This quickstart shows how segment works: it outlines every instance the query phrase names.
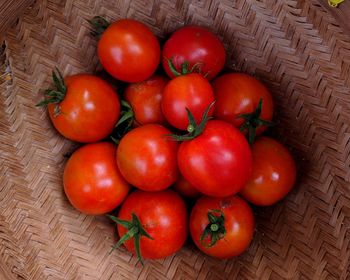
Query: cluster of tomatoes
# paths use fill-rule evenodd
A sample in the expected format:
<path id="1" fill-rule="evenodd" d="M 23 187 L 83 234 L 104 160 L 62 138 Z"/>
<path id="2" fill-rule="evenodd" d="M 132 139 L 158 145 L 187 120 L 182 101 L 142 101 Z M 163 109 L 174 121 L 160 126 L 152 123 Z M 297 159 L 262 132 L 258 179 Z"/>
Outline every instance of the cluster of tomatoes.
<path id="1" fill-rule="evenodd" d="M 140 261 L 144 258 L 154 259 L 167 257 L 180 249 L 186 241 L 189 232 L 196 246 L 208 255 L 220 258 L 229 258 L 240 254 L 250 245 L 254 230 L 254 218 L 252 209 L 246 201 L 259 206 L 271 205 L 284 197 L 295 184 L 296 170 L 293 158 L 284 146 L 271 138 L 259 136 L 270 126 L 273 115 L 273 101 L 270 93 L 263 84 L 251 76 L 240 73 L 229 73 L 218 75 L 224 67 L 226 56 L 224 47 L 219 38 L 206 28 L 195 26 L 186 26 L 173 33 L 161 48 L 156 36 L 142 23 L 131 19 L 120 20 L 111 24 L 102 18 L 96 17 L 91 22 L 99 39 L 98 56 L 103 67 L 113 78 L 127 84 L 122 93 L 102 78 L 87 73 L 64 77 L 58 72 L 53 73 L 54 86 L 45 92 L 45 99 L 38 105 L 47 105 L 50 117 L 56 129 L 66 138 L 84 144 L 73 153 L 65 166 L 63 182 L 65 192 L 71 204 L 81 212 L 94 215 L 109 213 L 120 206 L 117 216 L 108 215 L 116 224 L 120 238 L 116 246 L 123 244 L 130 251 L 137 254 Z M 190 197 L 194 205 L 190 211 L 187 202 Z M 159 63 L 166 74 L 159 72 Z"/>

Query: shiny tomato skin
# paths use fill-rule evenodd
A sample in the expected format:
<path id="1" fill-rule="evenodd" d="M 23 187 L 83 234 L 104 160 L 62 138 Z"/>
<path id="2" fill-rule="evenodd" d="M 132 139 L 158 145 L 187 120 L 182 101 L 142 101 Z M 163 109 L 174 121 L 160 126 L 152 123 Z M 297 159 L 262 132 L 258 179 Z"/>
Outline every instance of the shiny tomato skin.
<path id="1" fill-rule="evenodd" d="M 176 128 L 182 130 L 186 130 L 189 124 L 186 108 L 190 110 L 194 117 L 196 123 L 199 123 L 205 111 L 210 104 L 215 101 L 213 90 L 209 82 L 199 74 L 194 73 L 177 77 L 170 81 L 166 86 L 163 93 L 163 97 L 161 103 L 162 112 L 169 123 Z M 209 112 L 209 116 L 213 115 L 213 109 Z"/>
<path id="2" fill-rule="evenodd" d="M 139 21 L 130 19 L 122 19 L 113 23 L 104 31 L 98 43 L 98 56 L 102 65 L 110 75 L 121 81 L 130 82 L 140 82 L 151 77 L 158 67 L 160 60 L 160 46 L 158 40 L 148 27 Z"/>
<path id="3" fill-rule="evenodd" d="M 120 115 L 120 103 L 118 95 L 110 85 L 99 77 L 87 74 L 80 74 L 69 76 L 64 79 L 67 90 L 64 100 L 57 104 L 50 103 L 48 106 L 49 116 L 55 128 L 65 137 L 71 140 L 84 143 L 95 142 L 103 139 L 111 133 Z M 56 106 L 59 106 L 59 113 L 56 113 Z"/>
<path id="4" fill-rule="evenodd" d="M 261 137 L 252 145 L 253 165 L 253 175 L 244 188 L 240 192 L 243 197 L 248 201 L 259 206 L 268 206 L 273 204 L 284 198 L 292 189 L 296 180 L 296 164 L 291 154 L 287 148 L 272 138 L 265 137 Z"/>
<path id="5" fill-rule="evenodd" d="M 156 123 L 166 125 L 167 123 L 163 114 L 161 110 L 161 102 L 163 94 L 164 89 L 169 80 L 165 77 L 159 75 L 155 75 L 145 81 L 137 83 L 130 84 L 126 89 L 124 95 L 125 100 L 131 105 L 134 115 L 135 122 L 139 125 L 143 125 L 151 123 Z"/>
<path id="6" fill-rule="evenodd" d="M 179 179 L 175 182 L 174 186 L 174 190 L 182 196 L 186 198 L 195 198 L 199 196 L 200 196 L 200 192 L 185 179 L 184 177 L 180 175 Z"/>
<path id="7" fill-rule="evenodd" d="M 118 218 L 131 221 L 133 212 L 138 217 L 145 230 L 153 239 L 153 241 L 144 236 L 141 237 L 140 244 L 141 254 L 144 259 L 159 259 L 164 258 L 173 254 L 180 250 L 187 238 L 188 234 L 188 216 L 186 206 L 184 202 L 180 196 L 174 192 L 169 190 L 156 192 L 146 192 L 137 190 L 130 194 L 125 201 L 122 206 L 119 213 Z M 130 252 L 135 253 L 133 240 L 130 239 L 123 244 Z M 119 225 L 117 225 L 119 236 L 123 236 L 127 231 L 127 229 Z"/>
<path id="8" fill-rule="evenodd" d="M 242 254 L 249 246 L 253 237 L 255 224 L 253 212 L 250 206 L 244 200 L 237 196 L 231 196 L 224 198 L 214 198 L 205 196 L 198 199 L 192 210 L 190 217 L 190 233 L 193 240 L 196 245 L 201 251 L 210 256 L 223 259 L 231 258 Z M 208 216 L 208 211 L 212 210 L 220 210 L 224 214 L 225 220 L 224 225 L 226 229 L 225 237 L 219 240 L 211 247 L 206 246 L 212 240 L 205 238 L 203 241 L 205 245 L 199 240 L 204 230 L 209 223 Z"/>
<path id="9" fill-rule="evenodd" d="M 237 193 L 244 187 L 251 175 L 252 171 L 252 157 L 249 145 L 243 134 L 229 123 L 219 120 L 209 120 L 202 134 L 192 140 L 182 142 L 178 152 L 178 163 L 180 171 L 187 181 L 195 187 L 202 193 L 214 197 L 225 197 Z"/>
<path id="10" fill-rule="evenodd" d="M 274 106 L 272 97 L 269 91 L 261 82 L 249 75 L 242 73 L 229 73 L 219 77 L 212 82 L 216 100 L 214 117 L 232 123 L 235 127 L 239 127 L 243 124 L 244 119 L 238 117 L 243 114 L 252 113 L 258 106 L 260 99 L 262 99 L 262 110 L 260 118 L 264 120 L 271 121 L 273 117 Z M 265 125 L 257 128 L 257 136 L 266 130 Z"/>
<path id="11" fill-rule="evenodd" d="M 121 140 L 118 146 L 117 155 L 117 164 L 122 174 L 127 181 L 134 186 L 142 190 L 149 191 L 159 191 L 167 188 L 177 180 L 179 174 L 176 160 L 178 145 L 175 141 L 169 140 L 170 131 L 161 125 L 155 124 L 149 124 L 135 128 L 127 133 Z"/>
<path id="12" fill-rule="evenodd" d="M 190 70 L 196 64 L 200 66 L 201 72 L 209 81 L 216 76 L 224 66 L 226 58 L 225 48 L 217 36 L 206 28 L 197 26 L 186 26 L 175 31 L 163 46 L 162 61 L 163 67 L 169 77 L 173 78 L 175 77 L 168 65 L 167 59 L 172 59 L 176 70 L 181 71 L 181 64 L 188 61 Z"/>
<path id="13" fill-rule="evenodd" d="M 129 186 L 122 176 L 118 169 L 115 158 L 116 148 L 115 144 L 104 142 L 88 144 L 75 151 L 69 159 L 65 167 L 63 179 L 64 190 L 70 203 L 78 210 L 84 213 L 93 215 L 104 214 L 111 211 L 121 204 L 126 197 L 129 191 Z"/>

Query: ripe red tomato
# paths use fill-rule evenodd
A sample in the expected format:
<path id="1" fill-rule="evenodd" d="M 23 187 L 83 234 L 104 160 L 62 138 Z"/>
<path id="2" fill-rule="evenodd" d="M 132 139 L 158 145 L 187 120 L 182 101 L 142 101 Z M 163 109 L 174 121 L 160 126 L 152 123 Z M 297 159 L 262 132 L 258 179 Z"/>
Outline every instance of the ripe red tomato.
<path id="1" fill-rule="evenodd" d="M 111 24 L 103 33 L 98 43 L 98 56 L 101 63 L 108 73 L 119 80 L 127 82 L 140 82 L 147 79 L 153 75 L 159 64 L 160 60 L 160 46 L 158 40 L 148 27 L 142 23 L 138 21 L 130 19 L 122 19 Z"/>
<path id="2" fill-rule="evenodd" d="M 168 59 L 172 59 L 175 69 L 179 72 L 181 72 L 182 65 L 187 62 L 189 63 L 189 70 L 194 67 L 198 66 L 201 72 L 206 78 L 210 80 L 220 72 L 224 66 L 226 57 L 225 49 L 218 37 L 206 28 L 197 26 L 186 26 L 174 32 L 164 45 L 162 56 L 162 65 L 169 77 L 174 78 L 175 76 L 169 67 Z"/>
<path id="3" fill-rule="evenodd" d="M 244 200 L 237 196 L 232 196 L 224 198 L 201 197 L 196 203 L 192 210 L 190 217 L 190 233 L 193 240 L 197 247 L 206 254 L 214 257 L 226 259 L 242 254 L 249 246 L 253 237 L 254 231 L 254 218 L 252 210 L 248 204 Z"/>
<path id="4" fill-rule="evenodd" d="M 134 229 L 131 227 L 128 229 L 118 223 L 118 233 L 121 238 L 128 232 L 138 229 L 137 233 L 130 239 L 125 241 L 124 245 L 130 252 L 135 253 L 135 244 L 139 243 L 140 251 L 136 253 L 142 262 L 141 256 L 146 259 L 158 259 L 167 257 L 177 252 L 183 245 L 187 238 L 188 232 L 188 218 L 186 206 L 184 202 L 179 195 L 172 191 L 166 190 L 167 191 L 153 192 L 135 191 L 128 196 L 121 208 L 118 216 L 119 220 L 128 221 L 133 223 Z M 118 219 L 113 220 L 118 221 Z"/>
<path id="5" fill-rule="evenodd" d="M 64 186 L 64 190 L 70 202 L 75 208 L 84 213 L 93 215 L 104 214 L 111 211 L 115 208 L 120 205 L 127 195 L 129 190 L 129 186 L 120 173 L 115 159 L 116 151 L 116 145 L 105 142 L 84 145 L 72 154 L 67 163 L 64 170 L 63 182 Z"/>
<path id="6" fill-rule="evenodd" d="M 131 84 L 126 88 L 124 96 L 125 100 L 131 105 L 134 115 L 135 122 L 139 125 L 143 125 L 151 123 L 156 123 L 165 125 L 167 124 L 161 110 L 161 101 L 165 85 L 167 84 L 169 80 L 162 76 L 156 75 L 145 81 L 138 83 Z"/>
<path id="7" fill-rule="evenodd" d="M 230 124 L 220 120 L 212 120 L 207 122 L 206 126 L 201 134 L 192 140 L 182 142 L 178 152 L 178 164 L 180 171 L 187 181 L 195 187 L 202 193 L 210 196 L 219 197 L 225 197 L 237 193 L 244 187 L 251 175 L 252 171 L 252 157 L 249 145 L 242 133 Z"/>
<path id="8" fill-rule="evenodd" d="M 200 192 L 193 186 L 182 176 L 180 176 L 178 180 L 175 182 L 174 187 L 175 191 L 177 192 L 184 197 L 189 198 L 195 198 L 199 196 L 200 196 Z"/>
<path id="9" fill-rule="evenodd" d="M 296 180 L 296 166 L 292 156 L 286 147 L 273 139 L 265 137 L 261 137 L 252 145 L 253 165 L 253 175 L 246 185 L 241 191 L 241 195 L 247 200 L 255 205 L 264 206 L 272 205 L 286 196 L 290 192 L 294 185 Z"/>
<path id="10" fill-rule="evenodd" d="M 119 118 L 120 112 L 120 104 L 118 96 L 112 87 L 104 81 L 96 76 L 85 74 L 69 76 L 64 79 L 66 91 L 63 95 L 62 101 L 55 103 L 49 103 L 48 106 L 49 115 L 54 126 L 63 136 L 71 140 L 79 142 L 95 142 L 103 139 L 110 134 Z"/>
<path id="11" fill-rule="evenodd" d="M 259 118 L 266 121 L 271 121 L 273 116 L 273 100 L 271 95 L 267 88 L 260 82 L 254 78 L 246 74 L 240 73 L 229 73 L 221 76 L 214 80 L 212 84 L 216 99 L 214 116 L 219 119 L 221 119 L 231 123 L 236 127 L 240 127 L 244 122 L 244 118 L 239 118 L 240 115 L 245 114 L 253 113 L 258 106 L 260 99 L 262 99 L 262 110 Z M 258 135 L 265 131 L 267 127 L 263 125 L 257 127 L 256 135 Z"/>
<path id="12" fill-rule="evenodd" d="M 199 123 L 203 114 L 209 105 L 215 100 L 212 88 L 209 82 L 204 78 L 201 75 L 193 73 L 177 77 L 169 82 L 164 89 L 161 105 L 162 111 L 165 117 L 170 124 L 175 127 L 182 130 L 186 130 L 189 124 L 186 108 L 190 110 L 193 115 L 196 122 Z M 213 110 L 210 110 L 209 116 L 213 115 Z"/>
<path id="13" fill-rule="evenodd" d="M 178 147 L 178 144 L 174 141 L 169 140 L 167 135 L 172 134 L 169 130 L 158 124 L 148 124 L 134 129 L 127 133 L 120 141 L 117 152 L 117 162 L 120 170 L 125 179 L 131 184 L 140 189 L 147 191 L 158 191 L 167 188 L 177 180 L 178 176 L 178 171 L 176 159 Z"/>

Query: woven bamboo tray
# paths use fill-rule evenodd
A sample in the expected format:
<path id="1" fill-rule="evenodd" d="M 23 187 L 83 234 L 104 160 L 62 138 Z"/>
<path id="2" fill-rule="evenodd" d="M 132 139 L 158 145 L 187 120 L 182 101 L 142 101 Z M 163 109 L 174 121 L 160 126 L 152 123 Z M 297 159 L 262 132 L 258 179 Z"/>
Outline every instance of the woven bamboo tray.
<path id="1" fill-rule="evenodd" d="M 329 8 L 326 0 L 260 0 L 207 0 L 155 0 L 151 1 L 103 0 L 44 0 L 32 1 L 0 0 L 0 42 L 3 38 L 5 43 L 0 52 L 0 279 L 188 279 L 350 279 L 350 105 L 350 4 L 347 0 L 337 10 Z M 249 73 L 266 83 L 273 94 L 277 107 L 276 119 L 279 123 L 275 136 L 291 147 L 299 166 L 298 185 L 285 200 L 273 207 L 256 208 L 257 226 L 254 240 L 248 251 L 239 257 L 225 261 L 212 259 L 198 252 L 190 243 L 176 255 L 160 261 L 147 261 L 145 266 L 136 265 L 137 260 L 122 248 L 109 255 L 110 246 L 116 241 L 114 226 L 104 217 L 94 217 L 81 214 L 70 206 L 62 190 L 62 171 L 66 160 L 63 155 L 72 150 L 73 144 L 59 136 L 53 128 L 45 111 L 34 106 L 42 97 L 42 91 L 50 82 L 50 72 L 56 65 L 66 74 L 94 71 L 98 64 L 95 52 L 96 40 L 89 35 L 89 27 L 86 20 L 95 15 L 103 15 L 110 19 L 133 18 L 143 21 L 161 38 L 182 25 L 191 23 L 207 26 L 220 35 L 228 51 L 228 68 Z M 32 4 L 21 16 L 17 18 L 28 4 Z"/>

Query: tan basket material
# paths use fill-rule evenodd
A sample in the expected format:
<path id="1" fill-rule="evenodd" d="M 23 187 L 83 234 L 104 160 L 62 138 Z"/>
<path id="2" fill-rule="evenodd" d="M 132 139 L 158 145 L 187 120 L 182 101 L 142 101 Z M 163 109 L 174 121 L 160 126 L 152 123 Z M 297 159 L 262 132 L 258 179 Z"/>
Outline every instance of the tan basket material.
<path id="1" fill-rule="evenodd" d="M 42 0 L 35 3 L 6 35 L 6 61 L 0 71 L 0 279 L 234 279 L 350 279 L 350 156 L 350 39 L 346 24 L 339 26 L 335 16 L 343 10 L 329 11 L 326 1 L 260 0 L 163 1 Z M 65 75 L 84 71 L 91 72 L 97 67 L 96 40 L 89 35 L 88 19 L 95 15 L 105 15 L 108 19 L 133 18 L 143 21 L 161 38 L 184 24 L 198 24 L 207 26 L 221 36 L 229 53 L 227 66 L 235 70 L 249 73 L 266 83 L 273 94 L 277 110 L 276 119 L 279 123 L 275 136 L 291 147 L 299 166 L 298 185 L 285 200 L 273 207 L 256 208 L 257 227 L 253 243 L 245 254 L 231 260 L 216 260 L 205 256 L 189 244 L 175 256 L 160 261 L 148 261 L 143 268 L 123 247 L 109 255 L 110 246 L 116 241 L 114 226 L 104 217 L 86 216 L 73 209 L 65 197 L 62 188 L 62 172 L 66 159 L 62 156 L 73 148 L 73 144 L 59 136 L 52 126 L 45 110 L 36 108 L 35 104 L 42 98 L 42 91 L 50 82 L 50 72 L 57 65 Z M 339 18 L 339 22 L 349 23 L 350 12 Z M 349 11 L 349 1 L 345 1 L 340 9 Z"/>
<path id="2" fill-rule="evenodd" d="M 5 32 L 16 20 L 25 10 L 28 6 L 34 2 L 34 0 L 0 0 L 0 42 L 3 39 Z"/>

